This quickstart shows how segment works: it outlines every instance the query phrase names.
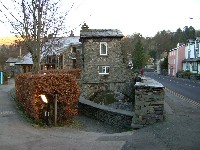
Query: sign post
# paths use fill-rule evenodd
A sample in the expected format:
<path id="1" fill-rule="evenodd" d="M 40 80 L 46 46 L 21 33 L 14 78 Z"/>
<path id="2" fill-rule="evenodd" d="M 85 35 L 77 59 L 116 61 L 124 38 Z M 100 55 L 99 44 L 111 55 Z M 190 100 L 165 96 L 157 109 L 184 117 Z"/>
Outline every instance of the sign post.
<path id="1" fill-rule="evenodd" d="M 55 122 L 54 123 L 56 127 L 57 123 L 57 93 L 55 96 L 55 103 L 54 114 L 55 112 L 54 116 L 55 116 L 54 120 Z"/>
<path id="2" fill-rule="evenodd" d="M 2 86 L 3 82 L 3 73 L 4 72 L 0 71 L 0 83 Z"/>

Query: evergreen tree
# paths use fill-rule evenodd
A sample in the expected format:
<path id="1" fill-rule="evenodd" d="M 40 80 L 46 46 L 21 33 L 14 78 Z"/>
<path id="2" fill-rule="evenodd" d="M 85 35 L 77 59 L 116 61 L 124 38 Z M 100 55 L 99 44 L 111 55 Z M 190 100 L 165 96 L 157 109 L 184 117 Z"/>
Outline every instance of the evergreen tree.
<path id="1" fill-rule="evenodd" d="M 144 66 L 146 60 L 145 59 L 145 54 L 144 49 L 140 40 L 138 40 L 135 46 L 134 52 L 133 55 L 133 65 L 134 69 L 142 69 Z"/>
<path id="2" fill-rule="evenodd" d="M 191 27 L 185 26 L 183 31 L 184 37 L 184 42 L 185 42 L 189 39 L 195 39 L 195 33 L 196 35 L 195 30 L 192 26 L 189 26 Z"/>
<path id="3" fill-rule="evenodd" d="M 156 50 L 150 50 L 148 54 L 151 55 L 149 56 L 155 60 L 156 60 L 157 53 Z"/>
<path id="4" fill-rule="evenodd" d="M 168 57 L 165 57 L 163 62 L 161 64 L 161 69 L 165 69 L 168 70 Z"/>

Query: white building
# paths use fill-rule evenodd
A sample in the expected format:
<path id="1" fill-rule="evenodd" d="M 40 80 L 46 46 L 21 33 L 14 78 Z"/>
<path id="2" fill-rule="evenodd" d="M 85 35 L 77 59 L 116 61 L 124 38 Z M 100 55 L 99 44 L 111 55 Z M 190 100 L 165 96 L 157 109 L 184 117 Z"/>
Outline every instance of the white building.
<path id="1" fill-rule="evenodd" d="M 200 74 L 200 37 L 198 37 L 194 40 L 188 40 L 188 43 L 186 44 L 185 51 L 185 59 L 183 61 L 183 69 L 184 71 L 188 70 L 192 73 L 195 73 Z"/>

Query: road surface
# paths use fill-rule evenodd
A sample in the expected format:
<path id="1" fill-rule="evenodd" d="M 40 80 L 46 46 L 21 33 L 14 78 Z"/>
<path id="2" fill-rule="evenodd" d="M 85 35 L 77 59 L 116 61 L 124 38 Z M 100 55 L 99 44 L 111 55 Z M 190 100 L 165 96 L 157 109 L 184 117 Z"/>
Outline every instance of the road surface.
<path id="1" fill-rule="evenodd" d="M 194 81 L 192 80 L 179 78 L 167 76 L 158 75 L 158 74 L 151 72 L 145 72 L 145 76 L 147 76 L 154 79 L 162 84 L 167 88 L 183 96 L 199 103 L 200 103 L 200 81 Z"/>
<path id="2" fill-rule="evenodd" d="M 200 109 L 167 92 L 166 91 L 165 106 L 166 117 L 165 121 L 154 124 L 138 130 L 119 133 L 111 133 L 103 132 L 100 130 L 99 122 L 95 121 L 87 120 L 84 128 L 57 127 L 45 128 L 34 126 L 26 121 L 17 110 L 14 101 L 10 100 L 9 95 L 9 90 L 15 85 L 11 84 L 4 86 L 0 85 L 0 150 L 75 150 L 136 150 L 175 150 L 179 149 L 192 150 L 196 150 L 200 149 Z M 104 131 L 109 130 L 106 127 Z"/>

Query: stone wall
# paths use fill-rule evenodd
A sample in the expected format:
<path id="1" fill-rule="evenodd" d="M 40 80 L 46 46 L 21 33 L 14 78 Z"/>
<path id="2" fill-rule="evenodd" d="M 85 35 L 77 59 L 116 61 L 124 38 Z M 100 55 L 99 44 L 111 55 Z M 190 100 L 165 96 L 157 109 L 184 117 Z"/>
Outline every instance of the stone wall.
<path id="1" fill-rule="evenodd" d="M 83 82 L 93 82 L 91 83 L 103 81 L 106 82 L 124 82 L 127 78 L 127 72 L 126 65 L 128 65 L 123 62 L 123 55 L 122 55 L 120 39 L 116 38 L 101 38 L 97 39 L 89 39 L 83 42 L 83 59 L 84 57 L 83 66 L 83 74 L 82 78 Z M 111 66 L 110 67 L 109 75 L 99 75 L 98 70 L 98 66 L 102 66 L 101 65 L 107 66 Z M 107 50 L 108 55 L 100 55 L 100 42 L 107 42 L 108 49 Z"/>
<path id="2" fill-rule="evenodd" d="M 64 50 L 63 55 L 63 69 L 70 69 L 77 68 L 81 68 L 81 44 L 77 44 L 75 45 L 71 45 Z M 76 50 L 76 53 L 72 53 L 72 50 L 73 46 Z M 73 59 L 73 57 L 76 58 L 77 59 Z M 71 56 L 72 54 L 73 56 L 72 58 Z"/>
<path id="3" fill-rule="evenodd" d="M 163 85 L 158 82 L 155 81 L 155 80 L 148 78 L 144 78 L 143 77 L 142 82 L 136 82 L 135 87 L 135 113 L 133 117 L 132 123 L 132 127 L 135 128 L 140 128 L 140 127 L 156 123 L 156 122 L 161 121 L 164 119 L 164 113 L 163 115 L 164 109 L 164 96 L 165 94 Z"/>
<path id="4" fill-rule="evenodd" d="M 109 82 L 105 83 L 107 82 L 103 82 L 101 83 L 81 83 L 81 96 L 82 96 L 87 99 L 89 99 L 95 95 L 97 93 L 99 93 L 103 91 L 112 91 L 113 93 L 116 92 L 120 92 L 129 96 L 130 97 L 134 97 L 132 96 L 132 92 L 133 88 L 134 87 L 132 82 Z M 133 99 L 135 98 L 131 98 Z"/>
<path id="5" fill-rule="evenodd" d="M 80 113 L 88 117 L 99 120 L 100 121 L 104 122 L 108 124 L 122 128 L 131 128 L 131 124 L 133 115 L 133 112 L 121 110 L 119 109 L 114 109 L 110 107 L 108 107 L 104 105 L 100 105 L 85 99 L 81 97 L 80 99 L 79 97 L 79 113 Z"/>
<path id="6" fill-rule="evenodd" d="M 141 82 L 136 82 L 135 87 L 135 100 L 134 111 L 126 111 L 103 105 L 100 105 L 93 102 L 85 99 L 81 97 L 79 100 L 79 112 L 91 118 L 93 118 L 107 123 L 113 125 L 125 128 L 140 128 L 148 125 L 153 124 L 164 119 L 164 94 L 165 96 L 164 86 L 158 82 L 152 79 L 143 77 Z M 101 88 L 104 85 L 100 85 Z"/>
<path id="7" fill-rule="evenodd" d="M 127 65 L 123 61 L 123 57 L 124 59 L 121 49 L 121 39 L 119 38 L 93 38 L 91 39 L 85 39 L 83 43 L 82 52 L 83 59 L 82 74 L 82 87 L 81 96 L 85 97 L 87 100 L 90 96 L 90 95 L 94 93 L 100 89 L 101 90 L 106 90 L 122 92 L 124 88 L 126 88 L 130 79 L 130 70 L 127 69 Z M 100 55 L 100 42 L 107 42 L 107 55 L 104 56 Z M 98 70 L 98 66 L 108 66 L 110 67 L 109 72 L 109 74 L 99 74 Z"/>

